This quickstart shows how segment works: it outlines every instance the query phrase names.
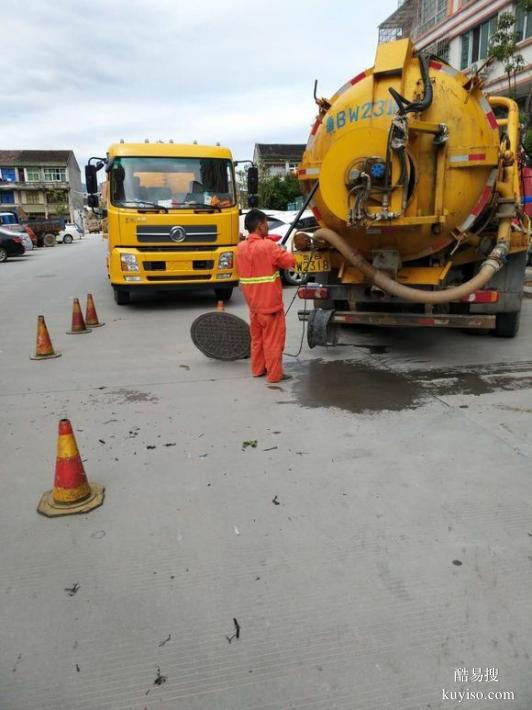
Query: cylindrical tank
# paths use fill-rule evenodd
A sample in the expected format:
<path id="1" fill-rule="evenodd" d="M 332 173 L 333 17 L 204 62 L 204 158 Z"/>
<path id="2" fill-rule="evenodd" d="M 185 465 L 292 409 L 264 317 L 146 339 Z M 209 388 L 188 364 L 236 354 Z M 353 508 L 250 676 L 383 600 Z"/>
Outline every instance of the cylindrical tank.
<path id="1" fill-rule="evenodd" d="M 328 100 L 320 99 L 321 111 L 312 129 L 298 174 L 304 193 L 308 193 L 318 179 L 320 184 L 311 204 L 320 223 L 341 235 L 368 259 L 378 250 L 395 250 L 403 263 L 449 250 L 456 242 L 456 235 L 472 229 L 483 218 L 496 185 L 500 141 L 497 121 L 489 103 L 478 87 L 478 83 L 439 60 L 417 58 L 409 39 L 379 45 L 374 67 L 359 74 L 347 82 Z"/>

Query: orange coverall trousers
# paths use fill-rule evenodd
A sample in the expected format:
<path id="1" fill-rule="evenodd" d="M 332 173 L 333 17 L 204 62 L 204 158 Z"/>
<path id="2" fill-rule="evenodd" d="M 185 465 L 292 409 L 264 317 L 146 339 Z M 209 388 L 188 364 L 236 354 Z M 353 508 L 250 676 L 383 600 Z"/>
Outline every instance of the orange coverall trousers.
<path id="1" fill-rule="evenodd" d="M 267 373 L 267 382 L 279 382 L 283 376 L 282 355 L 285 343 L 286 329 L 284 311 L 267 314 L 250 312 L 251 356 L 251 368 L 253 376 L 257 377 Z"/>

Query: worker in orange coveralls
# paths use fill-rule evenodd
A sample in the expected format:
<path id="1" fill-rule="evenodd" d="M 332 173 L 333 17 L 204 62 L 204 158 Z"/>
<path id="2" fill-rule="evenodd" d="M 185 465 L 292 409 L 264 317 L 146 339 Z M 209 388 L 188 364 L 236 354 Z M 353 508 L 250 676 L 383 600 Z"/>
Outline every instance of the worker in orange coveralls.
<path id="1" fill-rule="evenodd" d="M 295 268 L 295 257 L 266 237 L 268 233 L 267 215 L 257 209 L 251 209 L 245 217 L 245 227 L 249 234 L 248 238 L 239 244 L 237 254 L 237 266 L 241 287 L 250 310 L 251 354 L 251 369 L 254 377 L 267 376 L 267 382 L 274 383 L 290 377 L 283 374 L 282 355 L 285 343 L 286 328 L 284 312 L 282 284 L 279 269 Z"/>

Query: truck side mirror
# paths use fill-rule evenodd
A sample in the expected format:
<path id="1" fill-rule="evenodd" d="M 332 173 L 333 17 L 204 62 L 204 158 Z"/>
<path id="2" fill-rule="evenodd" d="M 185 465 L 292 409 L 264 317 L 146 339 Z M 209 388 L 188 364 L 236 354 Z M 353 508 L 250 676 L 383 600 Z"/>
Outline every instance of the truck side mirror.
<path id="1" fill-rule="evenodd" d="M 96 166 L 92 165 L 85 165 L 85 178 L 87 191 L 89 195 L 93 195 L 98 192 L 97 171 Z"/>
<path id="2" fill-rule="evenodd" d="M 250 166 L 247 172 L 247 189 L 248 195 L 255 195 L 258 193 L 259 175 L 257 166 L 253 165 L 254 166 Z"/>
<path id="3" fill-rule="evenodd" d="M 97 194 L 88 194 L 87 201 L 88 206 L 91 208 L 98 208 L 99 204 L 99 198 Z"/>

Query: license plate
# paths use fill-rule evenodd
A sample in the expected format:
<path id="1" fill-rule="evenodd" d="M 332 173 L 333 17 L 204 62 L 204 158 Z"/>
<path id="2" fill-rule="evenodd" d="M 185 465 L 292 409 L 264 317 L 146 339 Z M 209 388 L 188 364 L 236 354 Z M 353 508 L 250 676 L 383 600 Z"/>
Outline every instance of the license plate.
<path id="1" fill-rule="evenodd" d="M 308 273 L 327 272 L 331 270 L 331 266 L 329 256 L 326 254 L 310 253 L 301 253 L 299 254 L 295 254 L 296 258 L 296 270 L 300 271 L 303 273 Z"/>

